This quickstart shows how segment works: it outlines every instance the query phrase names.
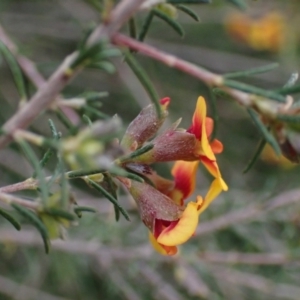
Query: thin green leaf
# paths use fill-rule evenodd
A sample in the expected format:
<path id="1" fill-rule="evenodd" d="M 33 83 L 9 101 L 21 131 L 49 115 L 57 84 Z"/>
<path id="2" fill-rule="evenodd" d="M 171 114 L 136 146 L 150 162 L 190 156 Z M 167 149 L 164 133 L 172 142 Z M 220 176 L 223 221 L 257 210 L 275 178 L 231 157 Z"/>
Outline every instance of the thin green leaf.
<path id="1" fill-rule="evenodd" d="M 236 78 L 246 77 L 263 73 L 270 71 L 278 67 L 280 65 L 277 63 L 273 63 L 260 67 L 258 67 L 243 71 L 234 72 L 223 75 L 223 78 L 229 79 Z"/>
<path id="2" fill-rule="evenodd" d="M 266 144 L 266 140 L 265 139 L 261 139 L 257 147 L 257 148 L 254 153 L 252 158 L 251 158 L 249 162 L 243 171 L 244 174 L 248 172 L 254 165 L 258 159 L 262 151 Z"/>
<path id="3" fill-rule="evenodd" d="M 164 21 L 171 27 L 182 37 L 183 37 L 185 33 L 183 29 L 180 24 L 173 19 L 168 16 L 168 15 L 157 9 L 153 9 L 153 11 L 154 15 L 158 17 Z"/>
<path id="4" fill-rule="evenodd" d="M 188 7 L 184 5 L 179 5 L 181 4 L 177 5 L 176 4 L 176 8 L 180 10 L 188 15 L 193 19 L 198 22 L 200 21 L 200 19 L 198 15 L 191 9 Z"/>
<path id="5" fill-rule="evenodd" d="M 0 216 L 1 216 L 11 223 L 15 228 L 15 229 L 20 230 L 21 228 L 21 226 L 19 222 L 12 216 L 4 210 L 0 208 Z"/>
<path id="6" fill-rule="evenodd" d="M 97 101 L 102 98 L 110 96 L 108 95 L 110 94 L 106 91 L 102 92 L 86 92 L 81 95 L 80 96 L 80 97 L 85 98 L 87 102 L 92 102 Z"/>
<path id="7" fill-rule="evenodd" d="M 72 124 L 72 123 L 69 119 L 64 113 L 61 109 L 58 108 L 56 111 L 56 114 L 58 118 L 62 123 L 69 131 L 70 134 L 72 135 L 76 135 L 78 132 L 78 128 Z"/>
<path id="8" fill-rule="evenodd" d="M 116 70 L 115 66 L 110 62 L 108 61 L 102 61 L 98 62 L 95 62 L 87 66 L 90 68 L 93 68 L 102 70 L 108 73 L 109 74 L 114 74 Z"/>
<path id="9" fill-rule="evenodd" d="M 72 221 L 75 220 L 75 216 L 71 213 L 67 211 L 59 209 L 53 208 L 47 208 L 45 209 L 41 212 L 57 218 L 60 218 Z"/>
<path id="10" fill-rule="evenodd" d="M 87 115 L 83 114 L 82 119 L 83 117 L 84 122 L 88 124 L 90 128 L 93 124 L 91 120 Z"/>
<path id="11" fill-rule="evenodd" d="M 93 208 L 84 206 L 78 206 L 74 208 L 74 212 L 80 219 L 82 216 L 82 212 L 87 212 L 94 213 L 98 212 Z"/>
<path id="12" fill-rule="evenodd" d="M 292 94 L 299 93 L 300 91 L 300 85 L 292 85 L 294 86 L 284 87 L 280 89 L 275 90 L 274 92 L 275 92 L 282 95 Z"/>
<path id="13" fill-rule="evenodd" d="M 106 173 L 104 173 L 104 177 L 106 181 L 108 184 L 108 190 L 117 201 L 118 201 L 117 190 L 117 186 L 114 182 L 110 174 Z M 114 205 L 115 219 L 118 222 L 120 218 L 120 212 L 117 206 Z"/>
<path id="14" fill-rule="evenodd" d="M 101 112 L 97 109 L 89 105 L 85 105 L 83 108 L 83 110 L 87 113 L 89 113 L 100 119 L 108 119 L 109 117 L 109 116 Z"/>
<path id="15" fill-rule="evenodd" d="M 26 101 L 27 99 L 26 87 L 23 75 L 18 63 L 14 56 L 2 41 L 0 41 L 0 50 L 5 58 L 8 64 L 14 79 L 17 89 L 21 99 L 21 101 Z"/>
<path id="16" fill-rule="evenodd" d="M 242 10 L 246 10 L 247 8 L 247 6 L 244 0 L 226 0 L 229 2 L 234 5 L 238 8 Z"/>
<path id="17" fill-rule="evenodd" d="M 41 168 L 44 168 L 45 166 L 52 156 L 54 152 L 53 149 L 49 148 L 44 154 L 41 160 L 40 159 L 40 164 Z M 36 178 L 37 175 L 35 171 L 34 174 L 33 173 L 32 178 Z"/>
<path id="18" fill-rule="evenodd" d="M 127 155 L 123 157 L 119 158 L 120 162 L 122 162 L 122 163 L 126 161 L 132 160 L 132 159 L 137 157 L 143 154 L 144 154 L 152 149 L 154 146 L 153 144 L 149 144 L 145 146 L 136 150 L 128 155 Z"/>
<path id="19" fill-rule="evenodd" d="M 128 22 L 129 33 L 130 37 L 134 38 L 135 40 L 137 36 L 137 31 L 135 19 L 134 17 L 131 17 Z"/>
<path id="20" fill-rule="evenodd" d="M 45 226 L 39 218 L 31 211 L 17 204 L 13 203 L 10 205 L 22 216 L 26 219 L 33 225 L 35 226 L 40 233 L 42 237 L 44 244 L 46 254 L 47 253 L 49 253 L 49 246 L 50 244 L 47 230 Z"/>
<path id="21" fill-rule="evenodd" d="M 122 55 L 122 53 L 118 48 L 114 48 L 110 47 L 105 49 L 105 48 L 95 56 L 95 61 L 101 61 L 109 58 L 118 57 Z"/>
<path id="22" fill-rule="evenodd" d="M 54 150 L 53 148 L 49 148 L 44 154 L 42 159 L 40 161 L 40 165 L 43 169 L 52 156 L 54 152 Z M 59 133 L 55 130 L 55 133 L 53 130 L 54 125 L 52 120 L 50 119 L 48 120 L 49 124 L 52 134 L 52 135 L 55 140 L 59 140 L 61 138 L 61 134 Z M 36 178 L 36 172 L 33 173 L 32 178 Z"/>
<path id="23" fill-rule="evenodd" d="M 56 127 L 54 123 L 50 118 L 48 121 L 51 132 L 54 139 L 57 140 L 60 138 L 60 134 L 57 131 Z"/>
<path id="24" fill-rule="evenodd" d="M 83 170 L 71 171 L 66 174 L 67 178 L 70 179 L 79 178 L 85 176 L 93 175 L 102 173 L 106 172 L 106 170 L 100 169 L 95 169 L 93 170 Z"/>
<path id="25" fill-rule="evenodd" d="M 145 38 L 147 33 L 148 33 L 149 29 L 153 19 L 154 15 L 153 11 L 150 11 L 147 16 L 142 26 L 142 28 L 138 36 L 138 40 L 140 41 L 144 41 Z"/>
<path id="26" fill-rule="evenodd" d="M 46 203 L 48 198 L 48 189 L 44 175 L 42 171 L 40 163 L 34 152 L 28 143 L 24 140 L 18 140 L 18 142 L 34 169 L 36 174 L 39 181 L 39 186 L 43 203 Z"/>
<path id="27" fill-rule="evenodd" d="M 300 115 L 288 115 L 278 114 L 276 117 L 276 119 L 282 121 L 286 123 L 295 124 L 300 124 Z"/>
<path id="28" fill-rule="evenodd" d="M 267 128 L 260 119 L 259 115 L 252 109 L 247 109 L 248 112 L 255 124 L 258 128 L 262 134 L 267 143 L 268 143 L 271 145 L 275 152 L 278 156 L 281 154 L 281 150 L 279 145 L 277 141 L 273 135 L 271 134 Z"/>
<path id="29" fill-rule="evenodd" d="M 286 98 L 278 93 L 273 91 L 261 89 L 244 83 L 236 82 L 238 81 L 229 80 L 225 79 L 224 81 L 224 85 L 239 90 L 252 94 L 258 95 L 261 96 L 281 102 L 285 103 L 286 102 Z"/>
<path id="30" fill-rule="evenodd" d="M 91 46 L 81 49 L 80 53 L 72 63 L 70 67 L 72 69 L 76 69 L 77 67 L 81 67 L 91 63 L 98 54 L 102 51 L 104 47 L 104 43 L 102 41 L 100 42 L 95 44 Z"/>
<path id="31" fill-rule="evenodd" d="M 129 66 L 140 81 L 143 86 L 147 92 L 155 107 L 158 118 L 161 118 L 162 115 L 161 106 L 159 102 L 159 97 L 151 82 L 149 78 L 143 69 L 132 55 L 127 51 L 124 52 L 126 61 Z"/>
<path id="32" fill-rule="evenodd" d="M 92 180 L 88 178 L 86 178 L 87 182 L 94 188 L 98 191 L 118 208 L 120 212 L 125 218 L 126 220 L 130 221 L 129 215 L 128 214 L 124 208 L 120 205 L 116 199 L 101 186 Z"/>
<path id="33" fill-rule="evenodd" d="M 63 160 L 60 154 L 58 152 L 58 161 L 59 159 L 58 165 L 60 176 L 61 197 L 61 204 L 62 208 L 67 208 L 69 204 L 69 189 L 68 182 L 65 175 L 65 169 Z"/>

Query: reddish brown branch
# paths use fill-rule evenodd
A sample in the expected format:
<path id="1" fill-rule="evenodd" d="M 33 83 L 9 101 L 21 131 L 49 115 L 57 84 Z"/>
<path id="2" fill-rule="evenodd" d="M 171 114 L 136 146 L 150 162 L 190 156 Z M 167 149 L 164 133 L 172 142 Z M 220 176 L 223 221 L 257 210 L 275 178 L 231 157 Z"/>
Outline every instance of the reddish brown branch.
<path id="1" fill-rule="evenodd" d="M 160 50 L 154 47 L 138 41 L 119 33 L 113 35 L 112 40 L 113 43 L 120 46 L 125 46 L 129 48 L 163 63 L 171 68 L 175 68 L 200 80 L 204 82 L 210 86 L 217 86 L 225 91 L 235 99 L 239 103 L 244 106 L 251 106 L 253 102 L 252 96 L 246 93 L 233 89 L 226 87 L 222 85 L 223 81 L 222 77 L 203 68 Z"/>

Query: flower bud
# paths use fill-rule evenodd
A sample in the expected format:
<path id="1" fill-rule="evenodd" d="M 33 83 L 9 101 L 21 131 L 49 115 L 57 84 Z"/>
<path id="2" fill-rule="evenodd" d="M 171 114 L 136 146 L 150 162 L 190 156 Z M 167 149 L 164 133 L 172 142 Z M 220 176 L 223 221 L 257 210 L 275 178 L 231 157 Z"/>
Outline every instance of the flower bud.
<path id="1" fill-rule="evenodd" d="M 183 211 L 183 208 L 175 203 L 173 200 L 161 193 L 150 185 L 143 183 L 132 181 L 130 186 L 129 191 L 137 204 L 138 208 L 141 218 L 150 231 L 154 232 L 155 228 L 155 224 L 157 220 L 166 221 L 175 221 L 179 219 Z"/>
<path id="2" fill-rule="evenodd" d="M 192 161 L 200 158 L 195 153 L 197 149 L 197 140 L 194 134 L 188 132 L 184 130 L 179 130 L 175 128 L 180 124 L 178 120 L 172 127 L 164 132 L 156 138 L 151 142 L 154 146 L 151 150 L 139 156 L 136 157 L 131 161 L 140 163 L 151 164 L 155 162 L 162 162 L 180 160 Z"/>
<path id="3" fill-rule="evenodd" d="M 160 100 L 160 104 L 162 109 L 162 114 L 161 118 L 158 118 L 154 105 L 150 105 L 144 108 L 139 114 L 129 125 L 127 129 L 121 142 L 121 146 L 122 146 L 127 150 L 133 151 L 137 149 L 143 145 L 146 141 L 154 136 L 159 129 L 163 123 L 168 114 L 167 107 L 170 102 L 170 98 L 164 98 Z"/>

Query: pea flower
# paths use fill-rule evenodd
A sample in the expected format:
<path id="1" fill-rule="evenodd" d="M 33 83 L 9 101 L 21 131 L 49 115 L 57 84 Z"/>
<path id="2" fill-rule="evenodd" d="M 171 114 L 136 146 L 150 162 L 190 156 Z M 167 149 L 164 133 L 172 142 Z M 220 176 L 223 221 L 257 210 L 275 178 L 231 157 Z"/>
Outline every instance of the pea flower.
<path id="1" fill-rule="evenodd" d="M 148 176 L 153 182 L 154 186 L 144 183 L 132 181 L 128 184 L 127 180 L 127 187 L 137 204 L 141 219 L 150 231 L 149 236 L 150 241 L 154 248 L 160 253 L 166 255 L 173 255 L 177 253 L 177 246 L 183 244 L 193 236 L 198 225 L 199 216 L 217 196 L 222 190 L 218 184 L 217 179 L 214 180 L 205 198 L 198 195 L 195 202 L 191 201 L 185 205 L 183 201 L 192 194 L 195 188 L 196 177 L 196 173 L 198 162 L 193 162 L 177 161 L 172 170 L 174 181 L 167 180 L 154 173 Z"/>
<path id="2" fill-rule="evenodd" d="M 142 220 L 149 230 L 150 242 L 157 251 L 165 255 L 173 255 L 177 253 L 177 246 L 183 244 L 193 236 L 198 225 L 199 216 L 219 194 L 223 190 L 227 190 L 228 188 L 222 177 L 217 164 L 215 154 L 222 152 L 223 146 L 219 140 L 209 141 L 213 128 L 213 120 L 206 116 L 206 105 L 203 97 L 199 97 L 193 117 L 191 126 L 186 130 L 178 128 L 180 120 L 174 123 L 171 127 L 151 141 L 152 148 L 148 151 L 136 156 L 132 155 L 123 162 L 123 167 L 141 175 L 146 179 L 147 183 L 136 182 L 128 179 L 120 180 L 127 188 L 136 202 Z M 152 107 L 148 107 L 130 124 L 121 143 L 126 145 L 127 149 L 137 149 L 143 146 L 146 141 L 154 135 L 162 123 L 156 116 Z M 194 192 L 196 183 L 196 171 L 201 161 L 209 172 L 213 175 L 214 179 L 204 199 L 198 195 L 195 201 L 185 202 Z M 155 162 L 166 162 L 169 161 L 176 161 L 172 170 L 173 180 L 166 179 L 157 174 L 149 165 Z M 164 106 L 164 100 L 160 103 Z"/>
<path id="3" fill-rule="evenodd" d="M 227 190 L 227 186 L 222 177 L 217 164 L 215 154 L 222 152 L 223 146 L 219 140 L 208 141 L 213 129 L 213 120 L 206 116 L 206 104 L 203 97 L 199 97 L 197 103 L 190 128 L 187 130 L 177 128 L 179 124 L 180 120 L 174 123 L 172 127 L 168 129 L 152 141 L 153 147 L 151 150 L 141 155 L 136 157 L 129 162 L 144 164 L 151 164 L 155 162 L 162 162 L 183 160 L 186 161 L 198 161 L 202 162 L 209 172 L 216 178 L 219 185 L 223 190 Z"/>
<path id="4" fill-rule="evenodd" d="M 234 38 L 246 44 L 255 50 L 262 51 L 278 52 L 287 42 L 287 23 L 284 17 L 281 13 L 273 11 L 273 12 L 268 13 L 258 19 L 250 19 L 247 15 L 243 14 L 233 14 L 228 17 L 225 23 L 226 28 L 229 34 Z"/>

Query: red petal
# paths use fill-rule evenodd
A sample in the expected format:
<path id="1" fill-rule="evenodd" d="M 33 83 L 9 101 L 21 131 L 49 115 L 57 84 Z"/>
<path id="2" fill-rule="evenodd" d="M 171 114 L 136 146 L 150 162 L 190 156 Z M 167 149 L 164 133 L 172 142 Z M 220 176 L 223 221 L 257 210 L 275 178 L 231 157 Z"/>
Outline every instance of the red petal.
<path id="1" fill-rule="evenodd" d="M 172 174 L 174 178 L 175 186 L 170 196 L 177 204 L 183 205 L 183 200 L 187 198 L 194 192 L 196 181 L 196 175 L 199 162 L 199 161 L 188 162 L 184 161 L 177 161 L 174 165 L 172 169 Z"/>
<path id="2" fill-rule="evenodd" d="M 210 145 L 212 149 L 213 153 L 217 154 L 222 152 L 223 150 L 223 144 L 218 140 L 217 139 L 213 140 L 210 144 Z"/>

